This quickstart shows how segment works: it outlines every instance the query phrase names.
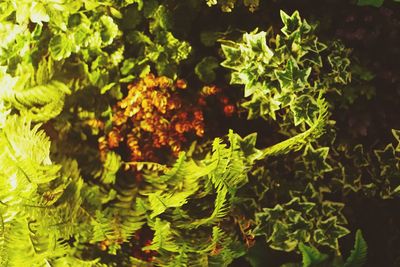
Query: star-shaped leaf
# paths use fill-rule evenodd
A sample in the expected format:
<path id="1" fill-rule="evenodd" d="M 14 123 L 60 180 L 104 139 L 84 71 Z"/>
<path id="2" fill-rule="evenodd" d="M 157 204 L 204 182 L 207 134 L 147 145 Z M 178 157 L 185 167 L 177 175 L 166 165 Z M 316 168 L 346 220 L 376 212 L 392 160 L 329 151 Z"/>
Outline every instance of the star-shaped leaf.
<path id="1" fill-rule="evenodd" d="M 330 218 L 318 222 L 318 227 L 319 229 L 314 232 L 314 237 L 315 241 L 322 245 L 326 245 L 336 250 L 339 250 L 338 239 L 350 233 L 350 231 L 346 228 L 337 224 L 337 217 L 330 217 Z"/>
<path id="2" fill-rule="evenodd" d="M 258 33 L 246 33 L 243 35 L 243 39 L 246 45 L 250 48 L 257 58 L 263 57 L 262 58 L 264 59 L 264 63 L 268 63 L 268 61 L 272 58 L 273 54 L 273 51 L 267 46 L 266 33 L 267 32 L 262 31 Z"/>
<path id="3" fill-rule="evenodd" d="M 280 14 L 281 18 L 284 24 L 284 26 L 281 30 L 286 36 L 290 36 L 292 33 L 296 32 L 300 28 L 302 24 L 302 20 L 301 19 L 298 11 L 296 11 L 290 16 L 283 11 L 281 9 Z"/>
<path id="4" fill-rule="evenodd" d="M 355 146 L 353 150 L 353 154 L 351 156 L 356 167 L 364 167 L 369 165 L 369 162 L 366 156 L 365 156 L 362 144 L 359 144 Z"/>
<path id="5" fill-rule="evenodd" d="M 305 53 L 303 58 L 301 59 L 304 61 L 309 61 L 318 66 L 321 67 L 323 66 L 321 57 L 320 52 L 321 52 L 327 48 L 327 47 L 324 43 L 319 42 L 317 38 L 313 38 L 306 44 L 302 43 L 301 45 L 301 49 L 305 50 Z"/>
<path id="6" fill-rule="evenodd" d="M 221 66 L 235 70 L 239 71 L 242 69 L 243 65 L 243 59 L 242 52 L 240 48 L 237 44 L 232 42 L 228 45 L 226 44 L 221 45 L 222 50 L 226 58 L 226 60 L 221 63 Z"/>
<path id="7" fill-rule="evenodd" d="M 309 125 L 311 126 L 315 120 L 318 115 L 320 109 L 317 102 L 312 96 L 308 95 L 302 95 L 293 101 L 290 107 L 294 115 L 294 122 L 296 126 L 303 122 L 305 122 Z"/>
<path id="8" fill-rule="evenodd" d="M 311 68 L 304 69 L 300 69 L 297 64 L 296 62 L 291 59 L 289 59 L 286 66 L 284 70 L 277 70 L 276 69 L 275 74 L 280 84 L 281 90 L 284 91 L 290 91 L 294 89 L 304 88 L 307 83 L 308 83 L 307 80 L 311 72 Z"/>
<path id="9" fill-rule="evenodd" d="M 301 201 L 300 198 L 296 197 L 289 202 L 284 205 L 285 208 L 297 211 L 301 211 L 301 213 L 305 213 L 306 214 L 310 212 L 314 209 L 315 205 L 315 203 L 311 202 Z"/>
<path id="10" fill-rule="evenodd" d="M 328 172 L 332 170 L 332 168 L 326 161 L 329 151 L 329 147 L 319 147 L 321 148 L 314 149 L 310 143 L 309 145 L 307 145 L 305 150 L 303 154 L 303 158 L 305 163 L 316 175 L 320 175 L 324 173 L 324 172 Z"/>
<path id="11" fill-rule="evenodd" d="M 381 176 L 392 175 L 399 172 L 400 171 L 397 166 L 398 161 L 400 161 L 396 158 L 395 151 L 395 150 L 392 144 L 388 144 L 383 150 L 375 150 L 374 152 L 380 164 L 381 173 L 380 171 Z"/>
<path id="12" fill-rule="evenodd" d="M 392 133 L 395 138 L 396 139 L 398 143 L 395 150 L 398 152 L 400 152 L 400 130 L 398 130 L 392 129 Z"/>
<path id="13" fill-rule="evenodd" d="M 257 138 L 257 133 L 253 133 L 243 138 L 237 137 L 238 142 L 240 147 L 243 152 L 245 157 L 251 161 L 253 161 L 261 157 L 262 153 L 262 152 L 255 147 Z"/>

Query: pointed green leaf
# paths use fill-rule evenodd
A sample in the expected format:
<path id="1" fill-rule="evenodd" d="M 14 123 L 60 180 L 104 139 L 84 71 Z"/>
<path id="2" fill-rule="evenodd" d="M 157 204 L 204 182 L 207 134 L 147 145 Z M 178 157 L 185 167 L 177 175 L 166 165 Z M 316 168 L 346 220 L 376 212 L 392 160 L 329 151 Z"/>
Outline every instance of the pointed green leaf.
<path id="1" fill-rule="evenodd" d="M 328 255 L 325 254 L 318 251 L 315 247 L 309 246 L 307 246 L 300 242 L 299 247 L 300 252 L 301 250 L 302 257 L 302 261 L 303 267 L 310 267 L 315 266 L 322 263 L 328 259 Z"/>
<path id="2" fill-rule="evenodd" d="M 361 230 L 357 230 L 355 240 L 354 248 L 351 252 L 349 257 L 347 258 L 345 262 L 344 267 L 361 267 L 365 266 L 367 258 L 367 248 L 368 248 L 367 244 L 362 235 Z"/>

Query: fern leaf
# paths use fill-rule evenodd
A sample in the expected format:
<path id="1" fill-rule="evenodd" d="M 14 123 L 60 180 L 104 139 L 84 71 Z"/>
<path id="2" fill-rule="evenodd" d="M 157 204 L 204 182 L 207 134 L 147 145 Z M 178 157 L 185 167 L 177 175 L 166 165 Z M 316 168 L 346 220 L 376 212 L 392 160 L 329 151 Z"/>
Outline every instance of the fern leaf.
<path id="1" fill-rule="evenodd" d="M 193 221 L 190 225 L 186 225 L 186 227 L 191 228 L 197 228 L 204 225 L 214 224 L 215 222 L 220 220 L 228 214 L 229 210 L 229 208 L 226 197 L 227 193 L 227 189 L 225 188 L 220 189 L 218 192 L 215 200 L 214 209 L 211 215 L 208 217 L 196 220 Z"/>
<path id="2" fill-rule="evenodd" d="M 315 248 L 310 246 L 307 246 L 300 242 L 299 247 L 300 252 L 301 250 L 303 267 L 308 267 L 315 266 L 324 262 L 328 257 L 329 256 L 320 252 Z"/>
<path id="3" fill-rule="evenodd" d="M 304 145 L 316 139 L 321 136 L 324 132 L 324 128 L 327 123 L 327 119 L 328 109 L 327 104 L 323 99 L 318 99 L 320 111 L 319 109 L 319 115 L 308 130 L 286 140 L 267 148 L 263 150 L 262 158 L 267 156 L 271 156 L 283 154 L 301 149 Z"/>
<path id="4" fill-rule="evenodd" d="M 29 115 L 33 121 L 46 121 L 57 116 L 62 111 L 65 95 L 69 94 L 70 90 L 64 83 L 54 80 L 46 84 L 36 86 L 22 91 L 10 90 L 6 91 L 6 93 L 1 96 L 5 101 L 11 103 L 12 106 L 20 111 Z"/>
<path id="5" fill-rule="evenodd" d="M 367 258 L 367 244 L 362 235 L 361 231 L 357 230 L 356 234 L 354 247 L 350 254 L 350 255 L 346 260 L 344 266 L 345 267 L 361 267 L 365 265 Z"/>
<path id="6" fill-rule="evenodd" d="M 105 184 L 114 184 L 116 179 L 116 174 L 118 171 L 121 165 L 121 157 L 117 154 L 116 153 L 111 151 L 107 153 L 106 161 L 105 161 L 104 165 L 104 169 L 101 177 L 101 181 Z"/>
<path id="7" fill-rule="evenodd" d="M 155 234 L 151 245 L 144 247 L 143 250 L 160 250 L 160 249 L 172 252 L 178 252 L 179 250 L 179 246 L 174 241 L 173 234 L 170 227 L 170 223 L 168 222 L 163 221 L 158 218 L 157 218 L 154 225 Z"/>

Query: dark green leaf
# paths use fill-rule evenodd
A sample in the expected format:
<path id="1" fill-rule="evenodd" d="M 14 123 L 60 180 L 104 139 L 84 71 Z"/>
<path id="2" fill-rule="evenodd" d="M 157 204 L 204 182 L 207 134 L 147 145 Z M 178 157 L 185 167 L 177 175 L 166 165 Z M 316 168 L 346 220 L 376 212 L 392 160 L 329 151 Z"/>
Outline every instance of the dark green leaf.
<path id="1" fill-rule="evenodd" d="M 300 252 L 301 250 L 302 257 L 302 261 L 303 267 L 309 267 L 316 266 L 322 263 L 328 259 L 328 255 L 322 253 L 318 251 L 315 247 L 309 246 L 307 246 L 300 242 L 299 247 Z"/>
<path id="2" fill-rule="evenodd" d="M 350 256 L 346 259 L 344 266 L 345 267 L 364 267 L 367 259 L 367 244 L 362 235 L 361 230 L 357 230 L 355 240 L 354 248 L 351 252 Z"/>

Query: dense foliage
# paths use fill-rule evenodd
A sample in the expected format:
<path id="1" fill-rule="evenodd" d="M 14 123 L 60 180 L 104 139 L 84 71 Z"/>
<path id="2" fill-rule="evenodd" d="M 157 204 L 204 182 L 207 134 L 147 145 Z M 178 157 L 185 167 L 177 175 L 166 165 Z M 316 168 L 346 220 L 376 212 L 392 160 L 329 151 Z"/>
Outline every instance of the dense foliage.
<path id="1" fill-rule="evenodd" d="M 0 266 L 289 266 L 326 266 L 347 267 L 370 266 L 397 266 L 400 262 L 400 219 L 394 210 L 399 206 L 400 184 L 400 122 L 398 118 L 400 101 L 400 64 L 392 59 L 399 55 L 400 5 L 392 1 L 304 1 L 304 6 L 291 1 L 227 0 L 47 0 L 3 0 L 0 6 Z M 335 8 L 347 8 L 336 17 Z M 371 24 L 375 26 L 371 35 L 366 34 Z M 392 41 L 383 42 L 382 36 L 388 37 Z"/>

